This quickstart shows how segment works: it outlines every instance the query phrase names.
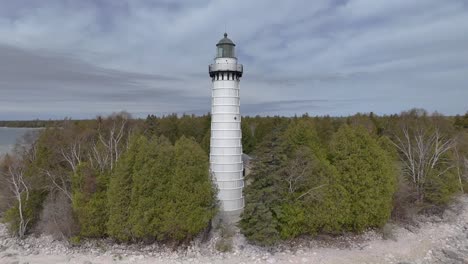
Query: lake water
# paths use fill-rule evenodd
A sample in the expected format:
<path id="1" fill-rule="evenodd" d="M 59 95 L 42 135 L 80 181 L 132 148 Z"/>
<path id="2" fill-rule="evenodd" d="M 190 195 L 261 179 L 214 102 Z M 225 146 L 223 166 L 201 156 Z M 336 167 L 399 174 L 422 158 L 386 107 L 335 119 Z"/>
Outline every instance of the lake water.
<path id="1" fill-rule="evenodd" d="M 36 128 L 14 128 L 0 127 L 0 156 L 5 154 L 12 150 L 17 140 L 18 139 L 22 137 L 27 133 L 32 131 L 39 130 Z"/>

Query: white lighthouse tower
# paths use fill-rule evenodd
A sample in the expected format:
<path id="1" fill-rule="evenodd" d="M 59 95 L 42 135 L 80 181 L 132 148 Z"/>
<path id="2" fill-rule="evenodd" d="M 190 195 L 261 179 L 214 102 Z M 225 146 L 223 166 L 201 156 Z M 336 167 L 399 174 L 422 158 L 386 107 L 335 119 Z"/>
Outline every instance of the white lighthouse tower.
<path id="1" fill-rule="evenodd" d="M 242 191 L 244 186 L 243 173 L 242 150 L 242 145 L 239 84 L 243 72 L 243 68 L 242 64 L 238 64 L 235 52 L 235 45 L 227 36 L 226 32 L 223 37 L 217 44 L 217 53 L 214 64 L 209 65 L 209 74 L 212 79 L 213 86 L 212 87 L 211 130 L 210 153 L 210 169 L 218 188 L 218 197 L 221 203 L 221 212 L 231 220 L 235 219 L 240 213 L 244 207 L 244 199 Z"/>

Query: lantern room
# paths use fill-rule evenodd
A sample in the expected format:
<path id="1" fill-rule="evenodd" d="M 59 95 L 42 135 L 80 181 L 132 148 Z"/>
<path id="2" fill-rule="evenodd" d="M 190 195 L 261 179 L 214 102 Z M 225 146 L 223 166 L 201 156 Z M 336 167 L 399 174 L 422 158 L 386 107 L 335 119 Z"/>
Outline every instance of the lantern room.
<path id="1" fill-rule="evenodd" d="M 216 44 L 217 48 L 217 53 L 216 58 L 235 58 L 235 44 L 227 37 L 227 33 L 225 33 L 223 38 Z"/>

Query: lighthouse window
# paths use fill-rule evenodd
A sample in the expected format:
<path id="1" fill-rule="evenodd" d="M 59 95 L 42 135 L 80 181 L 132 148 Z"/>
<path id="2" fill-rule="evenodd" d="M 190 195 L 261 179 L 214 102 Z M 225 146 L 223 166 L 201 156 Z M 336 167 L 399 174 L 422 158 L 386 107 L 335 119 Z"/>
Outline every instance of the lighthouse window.
<path id="1" fill-rule="evenodd" d="M 218 46 L 217 51 L 217 57 L 220 58 L 230 58 L 235 57 L 235 50 L 234 46 L 228 44 L 228 45 L 225 44 L 223 45 Z"/>

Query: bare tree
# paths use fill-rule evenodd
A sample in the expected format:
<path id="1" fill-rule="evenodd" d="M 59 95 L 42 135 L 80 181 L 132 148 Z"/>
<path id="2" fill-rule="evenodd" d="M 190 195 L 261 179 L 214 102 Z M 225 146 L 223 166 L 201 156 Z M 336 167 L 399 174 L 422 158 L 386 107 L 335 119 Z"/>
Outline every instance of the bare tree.
<path id="1" fill-rule="evenodd" d="M 464 182 L 468 181 L 468 158 L 464 157 L 463 158 L 463 165 L 464 163 L 463 167 L 462 178 L 466 181 Z"/>
<path id="2" fill-rule="evenodd" d="M 75 139 L 72 143 L 60 149 L 61 154 L 64 159 L 70 166 L 74 174 L 75 173 L 76 173 L 78 165 L 82 160 L 81 142 L 77 139 Z"/>
<path id="3" fill-rule="evenodd" d="M 48 235 L 52 235 L 56 239 L 60 239 L 65 240 L 73 235 L 77 230 L 77 224 L 73 217 L 72 207 L 71 202 L 65 197 L 63 193 L 57 192 L 50 192 L 43 204 L 43 209 L 40 215 L 40 219 L 35 230 Z"/>
<path id="4" fill-rule="evenodd" d="M 32 131 L 25 133 L 25 135 L 18 139 L 15 145 L 14 149 L 14 153 L 15 153 L 20 157 L 29 162 L 33 162 L 37 157 L 37 139 L 39 134 L 39 130 L 34 130 L 36 131 Z"/>
<path id="5" fill-rule="evenodd" d="M 22 239 L 26 233 L 30 220 L 25 214 L 23 206 L 25 202 L 29 200 L 29 187 L 25 180 L 24 175 L 24 169 L 18 160 L 12 158 L 8 158 L 9 162 L 3 176 L 6 180 L 8 184 L 9 189 L 13 195 L 14 198 L 18 204 L 18 213 L 19 221 L 17 234 Z"/>
<path id="6" fill-rule="evenodd" d="M 468 158 L 464 157 L 464 161 L 465 173 L 466 175 L 468 172 Z"/>
<path id="7" fill-rule="evenodd" d="M 284 179 L 287 183 L 288 187 L 288 192 L 292 194 L 296 192 L 298 189 L 304 185 L 307 176 L 311 170 L 311 162 L 310 158 L 306 157 L 307 155 L 307 150 L 300 149 L 294 153 L 294 157 L 290 160 L 284 170 Z"/>
<path id="8" fill-rule="evenodd" d="M 464 162 L 460 156 L 459 151 L 457 147 L 455 147 L 455 148 L 456 164 L 457 174 L 459 182 L 460 190 L 463 194 L 464 192 L 463 184 L 464 172 L 464 167 L 466 167 L 466 164 L 463 164 Z"/>
<path id="9" fill-rule="evenodd" d="M 72 201 L 71 180 L 69 176 L 70 175 L 63 174 L 63 172 L 55 173 L 53 173 L 49 170 L 47 170 L 43 169 L 42 172 L 50 179 L 52 183 L 52 188 L 50 189 L 56 189 L 63 193 L 70 201 L 71 202 Z"/>
<path id="10" fill-rule="evenodd" d="M 403 137 L 396 136 L 396 140 L 393 143 L 401 153 L 400 157 L 404 166 L 403 170 L 405 175 L 409 178 L 414 185 L 417 193 L 418 201 L 422 201 L 424 198 L 424 188 L 428 175 L 435 173 L 436 177 L 440 177 L 455 167 L 452 161 L 447 159 L 444 155 L 453 150 L 455 146 L 455 140 L 443 137 L 438 129 L 431 133 L 424 132 L 421 128 L 412 133 L 409 130 L 406 126 L 403 130 Z M 440 165 L 445 165 L 443 169 L 437 171 L 436 168 Z"/>
<path id="11" fill-rule="evenodd" d="M 310 158 L 310 151 L 306 148 L 300 148 L 295 152 L 293 157 L 288 163 L 283 172 L 284 178 L 288 186 L 288 191 L 290 194 L 294 194 L 304 188 L 307 184 L 307 177 L 312 173 L 315 160 Z M 307 195 L 312 194 L 314 190 L 317 190 L 327 185 L 323 184 L 308 189 L 302 192 L 296 199 L 297 200 L 301 199 Z"/>
<path id="12" fill-rule="evenodd" d="M 128 122 L 129 116 L 123 113 L 108 119 L 111 123 L 109 127 L 104 127 L 100 124 L 98 130 L 97 140 L 92 143 L 92 150 L 89 156 L 92 166 L 96 166 L 100 171 L 104 171 L 107 168 L 113 169 L 121 154 L 126 147 L 127 143 L 124 139 L 128 134 Z"/>

